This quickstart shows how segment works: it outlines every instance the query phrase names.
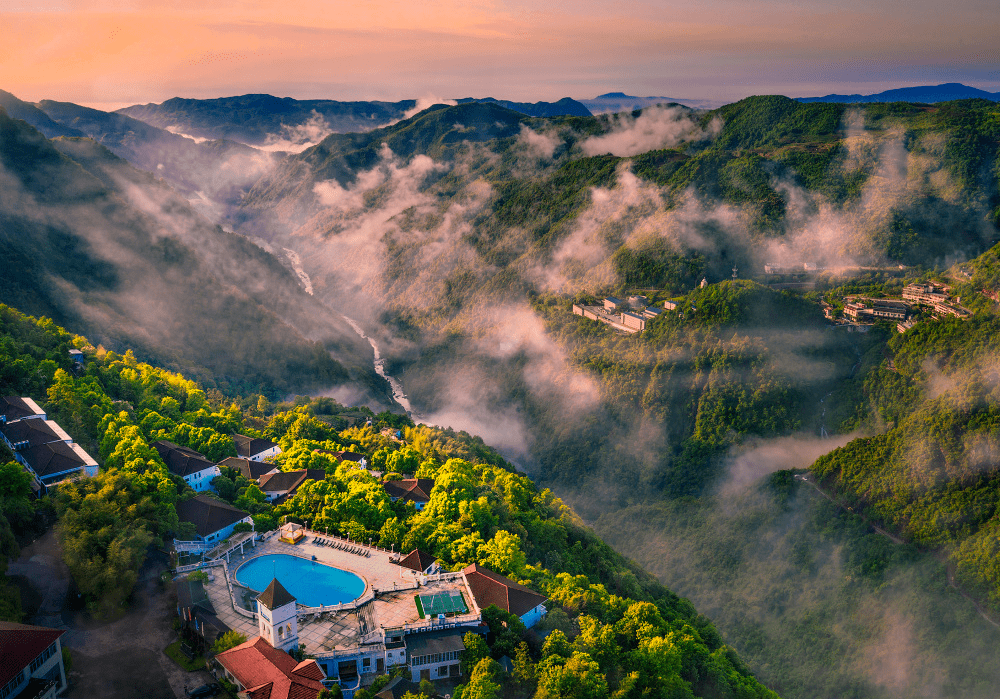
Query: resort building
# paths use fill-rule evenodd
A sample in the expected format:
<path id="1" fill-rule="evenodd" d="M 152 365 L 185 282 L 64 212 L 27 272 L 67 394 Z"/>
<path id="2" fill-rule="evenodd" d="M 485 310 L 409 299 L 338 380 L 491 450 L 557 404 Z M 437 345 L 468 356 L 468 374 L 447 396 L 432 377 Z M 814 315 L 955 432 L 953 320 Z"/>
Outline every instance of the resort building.
<path id="1" fill-rule="evenodd" d="M 873 322 L 877 319 L 881 319 L 901 321 L 906 319 L 909 308 L 905 302 L 887 299 L 877 299 L 860 297 L 851 300 L 845 304 L 844 311 L 845 315 L 856 322 Z"/>
<path id="2" fill-rule="evenodd" d="M 15 459 L 25 466 L 43 490 L 71 477 L 84 476 L 92 477 L 98 474 L 98 463 L 76 443 L 68 444 L 62 441 L 55 441 L 15 451 Z"/>
<path id="3" fill-rule="evenodd" d="M 367 468 L 367 461 L 365 456 L 354 452 L 342 451 L 338 451 L 333 454 L 336 459 L 340 462 L 352 462 L 363 468 Z"/>
<path id="4" fill-rule="evenodd" d="M 0 699 L 53 699 L 67 688 L 60 638 L 64 634 L 64 630 L 0 621 Z"/>
<path id="5" fill-rule="evenodd" d="M 220 462 L 218 466 L 234 469 L 238 471 L 249 480 L 259 482 L 260 478 L 266 475 L 279 472 L 279 468 L 273 464 L 264 462 L 253 461 L 245 458 L 235 457 L 227 457 Z"/>
<path id="6" fill-rule="evenodd" d="M 233 438 L 236 448 L 238 456 L 253 461 L 262 461 L 270 457 L 277 456 L 282 451 L 279 445 L 269 440 L 260 438 L 256 438 L 243 435 L 235 434 Z"/>
<path id="7" fill-rule="evenodd" d="M 423 679 L 431 680 L 461 676 L 460 667 L 461 654 L 465 649 L 463 638 L 468 629 L 456 628 L 442 631 L 412 635 L 406 638 L 406 647 L 409 658 L 408 664 L 410 669 L 412 682 L 418 682 Z"/>
<path id="8" fill-rule="evenodd" d="M 186 447 L 181 446 L 165 440 L 152 442 L 151 447 L 157 450 L 170 472 L 183 478 L 193 490 L 198 491 L 212 490 L 211 480 L 220 475 L 221 471 L 215 463 L 210 461 L 202 454 Z"/>
<path id="9" fill-rule="evenodd" d="M 544 605 L 546 597 L 499 574 L 475 563 L 462 570 L 479 609 L 494 605 L 503 610 L 518 616 L 528 629 L 532 627 L 544 616 L 546 611 Z"/>
<path id="10" fill-rule="evenodd" d="M 647 321 L 655 318 L 663 313 L 660 309 L 646 306 L 648 299 L 644 296 L 630 296 L 627 304 L 615 297 L 607 297 L 601 306 L 593 305 L 572 304 L 572 312 L 577 315 L 609 325 L 615 329 L 623 332 L 632 333 L 641 332 L 645 329 Z M 666 308 L 671 309 L 677 306 L 671 302 L 665 302 Z M 623 306 L 627 306 L 630 310 L 618 310 Z"/>
<path id="11" fill-rule="evenodd" d="M 425 478 L 415 478 L 391 481 L 386 481 L 383 486 L 392 501 L 402 500 L 413 504 L 417 510 L 422 510 L 430 500 L 430 493 L 434 486 L 434 480 Z"/>
<path id="12" fill-rule="evenodd" d="M 70 444 L 74 443 L 72 439 L 56 422 L 46 419 L 22 419 L 0 425 L 0 437 L 10 450 L 15 452 L 22 449 L 52 442 L 60 441 Z"/>
<path id="13" fill-rule="evenodd" d="M 948 288 L 943 285 L 931 283 L 922 283 L 920 284 L 912 284 L 905 287 L 902 293 L 902 298 L 906 301 L 910 301 L 911 303 L 932 306 L 942 303 L 947 303 L 949 300 Z"/>
<path id="14" fill-rule="evenodd" d="M 305 469 L 293 471 L 271 473 L 260 477 L 259 482 L 260 488 L 266 495 L 269 501 L 277 504 L 292 496 L 302 484 L 308 480 L 325 480 L 326 472 L 321 469 Z"/>
<path id="15" fill-rule="evenodd" d="M 222 674 L 237 686 L 239 699 L 314 699 L 324 688 L 322 681 L 326 676 L 314 659 L 297 661 L 285 652 L 273 647 L 261 636 L 217 655 L 214 659 L 222 669 Z"/>
<path id="16" fill-rule="evenodd" d="M 187 546 L 191 550 L 199 548 L 207 549 L 230 536 L 238 523 L 246 523 L 253 526 L 253 519 L 249 514 L 223 501 L 207 495 L 201 494 L 187 500 L 179 501 L 176 505 L 179 521 L 193 523 L 196 529 L 196 540 L 187 544 L 201 544 L 201 546 Z"/>
<path id="17" fill-rule="evenodd" d="M 0 398 L 0 424 L 26 418 L 37 418 L 46 419 L 46 414 L 30 397 L 7 396 Z"/>

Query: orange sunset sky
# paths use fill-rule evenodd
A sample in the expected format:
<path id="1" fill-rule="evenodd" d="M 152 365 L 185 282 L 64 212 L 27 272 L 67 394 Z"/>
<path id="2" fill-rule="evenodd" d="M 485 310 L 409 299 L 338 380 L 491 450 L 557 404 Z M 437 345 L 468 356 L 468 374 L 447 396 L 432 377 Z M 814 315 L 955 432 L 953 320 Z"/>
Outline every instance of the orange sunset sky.
<path id="1" fill-rule="evenodd" d="M 831 92 L 868 93 L 901 86 L 955 81 L 1000 91 L 1000 52 L 996 38 L 1000 7 L 996 0 L 929 1 L 925 0 L 820 0 L 745 2 L 722 0 L 691 2 L 580 0 L 551 2 L 431 0 L 381 0 L 373 2 L 230 0 L 185 0 L 169 3 L 122 0 L 0 0 L 0 88 L 32 102 L 47 98 L 108 107 L 178 97 L 211 97 L 257 92 L 302 98 L 361 99 L 486 96 L 529 101 L 592 97 L 607 91 L 731 101 L 750 94 L 822 95 Z"/>

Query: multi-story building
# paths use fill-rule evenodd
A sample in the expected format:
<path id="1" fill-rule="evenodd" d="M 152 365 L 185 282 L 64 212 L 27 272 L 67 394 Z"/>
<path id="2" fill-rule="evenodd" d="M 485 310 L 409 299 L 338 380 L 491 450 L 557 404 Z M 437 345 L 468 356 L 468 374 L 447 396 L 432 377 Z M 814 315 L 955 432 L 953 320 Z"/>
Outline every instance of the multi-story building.
<path id="1" fill-rule="evenodd" d="M 67 683 L 61 647 L 60 637 L 64 634 L 64 630 L 0 621 L 0 699 L 53 699 L 67 688 Z"/>
<path id="2" fill-rule="evenodd" d="M 170 472 L 183 478 L 194 491 L 214 490 L 211 481 L 222 473 L 218 465 L 210 461 L 202 454 L 193 450 L 165 440 L 161 440 L 151 443 L 152 447 L 157 450 Z"/>

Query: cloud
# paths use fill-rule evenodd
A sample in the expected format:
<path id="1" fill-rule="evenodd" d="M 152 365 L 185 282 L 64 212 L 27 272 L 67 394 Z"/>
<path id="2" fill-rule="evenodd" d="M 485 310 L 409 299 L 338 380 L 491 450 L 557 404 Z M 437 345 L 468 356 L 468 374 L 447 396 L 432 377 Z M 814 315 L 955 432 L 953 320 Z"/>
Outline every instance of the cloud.
<path id="1" fill-rule="evenodd" d="M 417 99 L 415 105 L 410 109 L 404 112 L 403 119 L 408 119 L 425 110 L 435 105 L 442 104 L 452 106 L 457 105 L 457 101 L 453 99 L 445 99 L 432 95 L 426 95 Z"/>
<path id="2" fill-rule="evenodd" d="M 715 118 L 706 129 L 701 129 L 690 110 L 679 107 L 658 107 L 645 108 L 637 118 L 627 113 L 618 114 L 610 118 L 610 132 L 599 136 L 593 136 L 583 141 L 580 146 L 585 155 L 592 156 L 609 153 L 621 157 L 633 156 L 653 150 L 673 147 L 682 142 L 715 137 L 721 129 L 722 122 Z"/>
<path id="3" fill-rule="evenodd" d="M 280 132 L 276 134 L 269 134 L 260 149 L 269 152 L 282 152 L 299 153 L 317 144 L 333 132 L 326 120 L 319 112 L 313 109 L 310 118 L 301 124 L 287 125 L 283 124 Z"/>
<path id="4" fill-rule="evenodd" d="M 563 140 L 552 134 L 544 134 L 536 132 L 525 124 L 522 124 L 520 132 L 518 136 L 518 142 L 526 146 L 528 150 L 538 158 L 547 159 L 551 160 L 557 147 L 563 144 Z"/>

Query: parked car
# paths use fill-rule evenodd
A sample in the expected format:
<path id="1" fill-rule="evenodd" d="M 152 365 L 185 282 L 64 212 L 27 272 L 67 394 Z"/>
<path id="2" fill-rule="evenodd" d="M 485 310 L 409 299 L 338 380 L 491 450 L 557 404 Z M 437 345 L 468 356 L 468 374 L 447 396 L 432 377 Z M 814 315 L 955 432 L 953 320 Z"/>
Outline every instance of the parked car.
<path id="1" fill-rule="evenodd" d="M 193 698 L 201 698 L 214 696 L 219 692 L 220 688 L 218 684 L 214 683 L 210 683 L 194 689 L 189 692 L 187 696 Z"/>

